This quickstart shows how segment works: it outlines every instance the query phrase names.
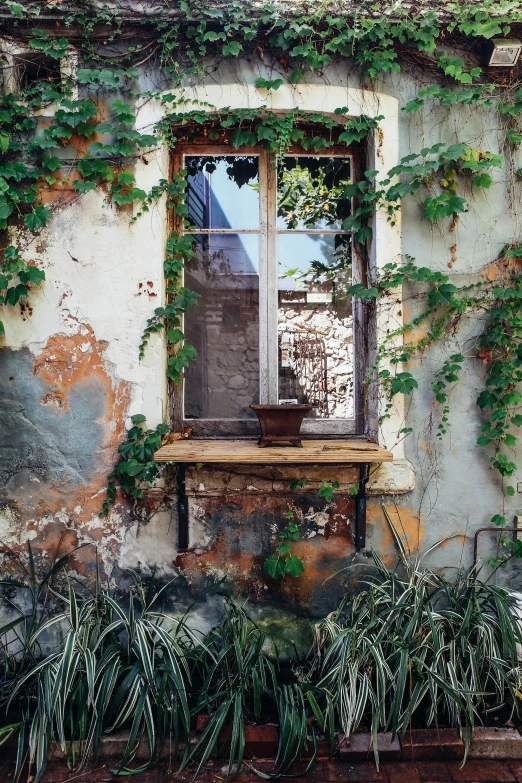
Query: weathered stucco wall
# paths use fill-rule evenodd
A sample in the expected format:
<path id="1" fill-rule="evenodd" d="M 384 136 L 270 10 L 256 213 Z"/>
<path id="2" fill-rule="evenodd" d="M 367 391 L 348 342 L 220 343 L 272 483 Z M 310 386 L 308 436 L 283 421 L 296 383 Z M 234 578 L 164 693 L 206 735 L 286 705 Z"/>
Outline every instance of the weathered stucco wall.
<path id="1" fill-rule="evenodd" d="M 145 321 L 163 298 L 163 259 L 168 227 L 165 203 L 130 225 L 131 213 L 107 202 L 102 191 L 68 198 L 55 191 L 45 196 L 60 206 L 49 228 L 37 238 L 16 234 L 26 257 L 35 259 L 46 271 L 46 283 L 31 296 L 32 313 L 7 312 L 4 345 L 0 351 L 0 539 L 4 568 L 29 540 L 43 565 L 78 544 L 97 546 L 104 572 L 116 580 L 128 578 L 129 569 L 174 582 L 170 608 L 181 611 L 196 599 L 201 623 L 212 622 L 220 602 L 215 593 L 234 589 L 250 599 L 252 611 L 285 641 L 307 638 L 307 626 L 293 625 L 289 618 L 317 617 L 333 609 L 342 591 L 342 579 L 353 585 L 370 561 L 363 552 L 356 556 L 353 541 L 354 502 L 346 488 L 358 478 L 353 468 L 271 469 L 191 469 L 187 476 L 190 517 L 190 550 L 178 553 L 176 489 L 173 470 L 167 467 L 162 485 L 149 492 L 138 510 L 119 500 L 107 520 L 98 517 L 106 481 L 131 414 L 144 413 L 150 426 L 166 419 L 165 346 L 160 335 L 150 342 L 144 361 L 138 362 L 138 346 Z M 499 481 L 489 468 L 489 454 L 475 445 L 481 421 L 475 401 L 484 369 L 475 357 L 466 362 L 464 376 L 451 398 L 451 431 L 440 443 L 435 436 L 436 419 L 429 376 L 457 344 L 435 347 L 416 370 L 420 387 L 380 433 L 381 443 L 394 450 L 398 462 L 380 469 L 370 481 L 367 544 L 392 565 L 397 553 L 380 504 L 384 503 L 414 551 L 423 551 L 443 537 L 455 536 L 431 554 L 425 564 L 448 569 L 471 565 L 473 533 L 505 505 L 507 519 L 522 511 L 522 495 L 503 499 Z M 284 87 L 270 97 L 254 88 L 255 77 L 275 75 L 266 65 L 245 63 L 217 69 L 208 85 L 194 94 L 218 106 L 272 105 L 285 110 L 293 106 L 328 111 L 346 104 L 353 113 L 385 114 L 382 138 L 369 146 L 372 167 L 385 172 L 402 156 L 438 141 L 465 141 L 484 150 L 499 152 L 495 114 L 487 110 L 431 108 L 409 117 L 397 109 L 417 94 L 419 81 L 406 73 L 377 85 L 375 95 L 345 63 L 299 88 Z M 403 202 L 402 226 L 390 227 L 381 214 L 376 217 L 373 262 L 382 266 L 402 252 L 461 281 L 493 261 L 504 244 L 518 235 L 520 213 L 515 195 L 506 190 L 507 171 L 498 171 L 492 188 L 484 195 L 475 193 L 454 234 L 420 220 L 420 205 L 413 197 Z M 262 574 L 262 565 L 290 508 L 301 524 L 302 539 L 295 545 L 307 569 L 302 577 L 277 583 Z M 168 173 L 168 154 L 161 150 L 136 165 L 137 186 L 147 189 Z M 391 300 L 378 317 L 380 333 L 419 307 L 406 290 L 403 302 Z M 481 324 L 463 321 L 457 340 L 471 358 Z M 75 554 L 70 567 L 92 574 L 95 548 L 86 546 Z M 316 495 L 323 478 L 342 482 L 331 504 Z M 159 108 L 148 102 L 138 117 L 142 128 L 158 116 Z M 289 481 L 304 474 L 310 481 L 302 493 L 289 492 Z M 486 560 L 495 551 L 493 538 L 481 539 L 481 556 Z M 517 566 L 498 577 L 518 584 Z M 415 430 L 406 441 L 397 433 L 405 425 Z M 157 73 L 143 74 L 144 85 L 158 81 Z"/>

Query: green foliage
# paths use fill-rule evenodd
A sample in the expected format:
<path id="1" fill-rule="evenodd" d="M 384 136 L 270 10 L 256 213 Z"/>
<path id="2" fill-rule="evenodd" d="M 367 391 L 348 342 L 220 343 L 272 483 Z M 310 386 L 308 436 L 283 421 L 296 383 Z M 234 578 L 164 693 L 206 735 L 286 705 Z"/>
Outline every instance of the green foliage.
<path id="1" fill-rule="evenodd" d="M 412 153 L 402 159 L 400 164 L 389 171 L 388 178 L 379 183 L 384 187 L 389 185 L 392 177 L 403 177 L 402 181 L 392 185 L 384 192 L 375 195 L 387 206 L 389 219 L 393 221 L 393 216 L 398 202 L 408 195 L 415 195 L 423 185 L 430 190 L 437 183 L 441 190 L 440 194 L 427 196 L 423 203 L 423 216 L 432 222 L 451 217 L 453 220 L 452 229 L 460 213 L 466 212 L 466 200 L 456 194 L 460 185 L 459 178 L 468 178 L 474 187 L 487 189 L 492 185 L 491 169 L 502 167 L 503 161 L 501 156 L 488 152 L 483 152 L 462 143 L 452 145 L 446 148 L 442 142 L 431 147 L 422 149 L 420 153 Z"/>
<path id="2" fill-rule="evenodd" d="M 450 410 L 448 402 L 449 393 L 448 388 L 460 380 L 460 374 L 464 360 L 463 354 L 454 354 L 444 361 L 443 365 L 435 374 L 432 383 L 432 389 L 436 402 L 442 406 L 442 412 L 441 421 L 438 425 L 437 430 L 437 436 L 440 440 L 446 432 L 449 425 L 449 414 Z"/>
<path id="3" fill-rule="evenodd" d="M 479 395 L 477 403 L 488 418 L 481 426 L 482 435 L 476 443 L 481 446 L 493 446 L 494 454 L 491 459 L 492 466 L 504 477 L 512 477 L 517 467 L 505 450 L 514 447 L 518 440 L 512 429 L 522 426 L 522 417 L 518 412 L 522 397 L 519 390 L 522 379 L 522 278 L 514 271 L 505 286 L 495 286 L 492 291 L 493 305 L 489 311 L 489 323 L 478 345 L 479 353 L 487 364 L 488 372 L 485 388 Z M 516 257 L 520 252 L 520 245 L 504 248 L 505 257 Z"/>
<path id="4" fill-rule="evenodd" d="M 80 85 L 98 85 L 110 88 L 122 88 L 130 80 L 136 79 L 138 75 L 138 70 L 133 68 L 124 70 L 115 68 L 93 69 L 80 68 L 77 71 L 76 77 Z"/>
<path id="5" fill-rule="evenodd" d="M 143 190 L 135 187 L 135 178 L 133 173 L 129 171 L 125 171 L 118 174 L 116 183 L 111 186 L 112 200 L 120 206 L 127 204 L 132 204 L 135 200 L 144 201 L 147 197 L 147 193 Z M 86 183 L 81 183 L 85 185 Z"/>
<path id="6" fill-rule="evenodd" d="M 51 596 L 52 605 L 62 604 L 63 610 L 28 624 L 22 610 L 16 621 L 27 626 L 24 634 L 16 633 L 25 655 L 26 665 L 20 666 L 10 692 L 3 701 L 7 709 L 16 704 L 24 720 L 17 732 L 22 753 L 18 763 L 18 775 L 25 755 L 24 738 L 27 729 L 30 762 L 33 766 L 35 783 L 41 779 L 46 768 L 49 743 L 54 738 L 65 752 L 67 743 L 72 740 L 68 754 L 69 761 L 82 769 L 91 753 L 98 761 L 102 736 L 129 724 L 129 739 L 118 767 L 119 774 L 131 774 L 145 770 L 155 763 L 167 735 L 173 735 L 172 752 L 177 756 L 179 734 L 188 738 L 191 718 L 188 696 L 191 678 L 191 660 L 200 642 L 184 622 L 165 615 L 154 606 L 160 593 L 144 586 L 138 579 L 127 594 L 128 608 L 124 609 L 121 599 L 109 590 L 102 590 L 98 576 L 94 591 L 85 598 L 69 584 L 65 596 L 47 590 L 35 603 L 36 616 L 41 615 L 44 595 Z M 42 657 L 39 649 L 41 634 L 63 629 L 51 654 Z M 140 766 L 131 766 L 139 740 L 145 735 L 149 741 L 150 759 Z M 0 634 L 9 647 L 2 646 L 3 654 L 12 644 L 5 636 L 8 630 L 4 625 Z"/>
<path id="7" fill-rule="evenodd" d="M 340 488 L 340 484 L 337 480 L 329 481 L 324 480 L 318 492 L 318 496 L 325 498 L 328 503 L 332 502 L 334 491 Z"/>
<path id="8" fill-rule="evenodd" d="M 38 287 L 45 278 L 45 272 L 37 267 L 29 264 L 24 260 L 15 246 L 10 245 L 3 252 L 3 259 L 0 265 L 0 306 L 8 305 L 13 306 L 25 301 L 33 287 Z M 0 336 L 4 334 L 4 325 L 0 319 Z"/>
<path id="9" fill-rule="evenodd" d="M 272 90 L 276 90 L 284 84 L 284 80 L 282 79 L 269 80 L 262 78 L 257 78 L 255 81 L 255 86 L 259 89 Z"/>
<path id="10" fill-rule="evenodd" d="M 338 136 L 338 142 L 347 145 L 361 141 L 370 133 L 377 129 L 382 116 L 371 118 L 363 115 L 355 118 L 343 117 L 349 110 L 345 107 L 336 109 L 335 114 L 343 118 L 341 128 L 340 123 L 328 115 L 296 109 L 287 112 L 283 115 L 269 112 L 263 107 L 259 109 L 224 109 L 219 112 L 196 109 L 168 113 L 158 126 L 158 133 L 171 145 L 191 137 L 196 126 L 204 126 L 206 132 L 211 140 L 219 137 L 223 130 L 230 132 L 230 142 L 234 149 L 259 144 L 274 153 L 284 155 L 292 144 L 298 144 L 306 151 L 317 152 L 334 146 L 335 142 L 334 131 L 341 131 Z M 167 104 L 176 100 L 174 95 L 164 95 L 161 100 Z M 314 134 L 309 133 L 310 125 L 314 130 Z M 171 135 L 174 126 L 176 136 Z"/>
<path id="11" fill-rule="evenodd" d="M 107 517 L 110 511 L 110 507 L 115 503 L 118 486 L 126 496 L 136 500 L 143 496 L 143 484 L 153 485 L 159 476 L 159 469 L 153 458 L 154 453 L 161 447 L 162 437 L 170 431 L 167 424 L 158 424 L 155 430 L 144 429 L 146 418 L 141 414 L 136 414 L 130 418 L 133 425 L 127 432 L 125 441 L 118 446 L 118 453 L 120 457 L 113 471 L 108 478 L 107 497 L 103 504 L 100 516 Z"/>
<path id="12" fill-rule="evenodd" d="M 271 578 L 276 579 L 284 577 L 288 574 L 296 578 L 304 572 L 304 566 L 301 558 L 292 553 L 290 542 L 299 540 L 300 536 L 298 527 L 293 520 L 295 514 L 290 510 L 285 516 L 290 520 L 286 526 L 278 534 L 279 543 L 277 545 L 275 554 L 270 555 L 264 562 L 264 570 Z"/>
<path id="13" fill-rule="evenodd" d="M 478 78 L 481 73 L 481 68 L 472 68 L 468 71 L 464 71 L 465 63 L 461 57 L 453 58 L 441 53 L 438 60 L 439 66 L 444 73 L 446 75 L 451 77 L 457 81 L 464 84 L 472 84 L 474 78 Z"/>
<path id="14" fill-rule="evenodd" d="M 65 57 L 67 53 L 68 41 L 66 38 L 56 38 L 51 36 L 48 31 L 43 30 L 39 28 L 34 28 L 30 31 L 32 36 L 29 40 L 29 45 L 33 50 L 41 52 L 46 55 L 55 59 L 59 60 Z"/>
<path id="15" fill-rule="evenodd" d="M 153 317 L 148 319 L 140 347 L 140 359 L 144 356 L 146 346 L 151 335 L 160 331 L 165 331 L 169 347 L 169 354 L 167 370 L 167 375 L 175 385 L 182 381 L 184 369 L 196 358 L 196 352 L 193 346 L 186 342 L 181 328 L 183 315 L 191 305 L 195 304 L 198 296 L 181 285 L 182 274 L 185 264 L 194 254 L 192 247 L 192 239 L 189 235 L 180 236 L 173 232 L 167 243 L 167 254 L 164 264 L 165 277 L 167 281 L 166 291 L 168 299 L 167 305 L 156 308 Z"/>
<path id="16" fill-rule="evenodd" d="M 333 752 L 335 737 L 330 698 L 310 683 L 300 681 L 290 669 L 286 672 L 266 654 L 266 635 L 250 620 L 242 607 L 225 598 L 223 619 L 205 635 L 191 629 L 186 619 L 167 615 L 158 605 L 167 585 L 158 590 L 151 581 L 147 586 L 136 576 L 129 589 L 120 593 L 102 586 L 98 573 L 92 592 L 66 583 L 65 590 L 50 589 L 47 584 L 65 563 L 61 557 L 39 582 L 35 575 L 23 581 L 6 580 L 2 585 L 30 589 L 34 597 L 34 621 L 14 605 L 16 618 L 0 628 L 0 702 L 9 712 L 17 710 L 23 719 L 0 727 L 0 744 L 11 735 L 18 735 L 20 753 L 15 774 L 20 775 L 25 759 L 25 735 L 29 735 L 29 761 L 36 783 L 45 774 L 49 742 L 55 739 L 67 755 L 68 763 L 81 770 L 90 756 L 99 761 L 101 737 L 128 728 L 128 743 L 113 773 L 126 776 L 143 772 L 156 765 L 162 749 L 168 745 L 171 762 L 178 762 L 178 776 L 190 765 L 196 776 L 212 755 L 227 755 L 230 770 L 242 766 L 245 750 L 245 723 L 266 718 L 277 719 L 281 728 L 277 764 L 278 774 L 287 773 L 311 744 L 312 748 L 311 769 L 317 756 L 319 734 L 328 737 Z M 43 656 L 39 647 L 42 634 L 56 634 L 52 653 Z M 208 723 L 194 743 L 192 728 L 198 715 L 207 715 Z M 149 757 L 136 763 L 136 750 L 142 739 L 148 741 Z M 10 655 L 16 645 L 18 656 Z"/>
<path id="17" fill-rule="evenodd" d="M 363 717 L 371 726 L 375 739 L 380 731 L 390 731 L 401 736 L 409 729 L 413 720 L 420 720 L 428 727 L 444 723 L 460 728 L 467 751 L 474 726 L 488 710 L 488 702 L 516 710 L 516 645 L 521 633 L 512 610 L 514 598 L 507 591 L 479 581 L 475 574 L 459 574 L 453 584 L 434 572 L 424 570 L 408 557 L 404 556 L 405 576 L 388 570 L 374 553 L 378 574 L 361 593 L 346 596 L 338 610 L 318 625 L 315 645 L 321 664 L 318 687 L 332 694 L 336 722 L 348 738 L 358 727 Z M 373 750 L 378 764 L 378 746 Z"/>
<path id="18" fill-rule="evenodd" d="M 179 777 L 189 766 L 196 776 L 212 756 L 227 758 L 229 774 L 244 763 L 246 722 L 278 721 L 279 741 L 275 775 L 288 775 L 302 756 L 310 758 L 306 771 L 312 768 L 318 755 L 318 738 L 325 738 L 334 752 L 336 732 L 344 732 L 347 738 L 363 723 L 371 725 L 377 765 L 379 761 L 378 735 L 385 730 L 402 736 L 412 724 L 430 726 L 449 725 L 458 727 L 468 748 L 475 724 L 487 718 L 490 702 L 505 710 L 506 720 L 518 709 L 520 627 L 514 610 L 515 598 L 509 591 L 480 580 L 476 572 L 459 572 L 454 582 L 422 567 L 392 525 L 401 563 L 390 571 L 374 554 L 375 569 L 361 591 L 347 593 L 336 610 L 316 624 L 315 641 L 305 659 L 285 661 L 267 654 L 273 641 L 248 617 L 243 606 L 224 598 L 222 619 L 205 634 L 192 629 L 190 613 L 180 618 L 166 613 L 161 604 L 174 598 L 169 584 L 159 588 L 136 577 L 129 587 L 119 591 L 103 586 L 97 569 L 92 586 L 69 582 L 62 571 L 73 553 L 51 559 L 52 565 L 43 576 L 37 576 L 30 544 L 27 567 L 19 561 L 22 577 L 1 580 L 0 589 L 13 593 L 13 587 L 27 595 L 21 606 L 11 600 L 12 618 L 0 628 L 0 743 L 10 736 L 18 736 L 18 758 L 14 777 L 21 775 L 28 746 L 30 769 L 36 783 L 45 774 L 49 744 L 55 739 L 79 773 L 91 755 L 98 763 L 102 736 L 128 730 L 128 742 L 114 769 L 119 776 L 144 772 L 155 765 L 166 746 Z M 193 741 L 193 730 L 197 716 L 207 716 L 206 725 Z M 148 747 L 148 758 L 136 760 L 136 750 L 143 739 Z"/>
<path id="19" fill-rule="evenodd" d="M 319 220 L 325 226 L 334 225 L 346 218 L 351 211 L 351 199 L 345 197 L 344 192 L 350 177 L 349 165 L 335 159 L 315 161 L 308 161 L 307 166 L 302 167 L 295 158 L 283 158 L 278 161 L 278 216 L 284 219 L 287 228 L 296 228 L 300 225 L 313 228 Z"/>
<path id="20" fill-rule="evenodd" d="M 495 85 L 488 84 L 474 87 L 467 89 L 455 90 L 437 85 L 432 85 L 426 88 L 419 90 L 415 99 L 407 103 L 401 110 L 407 113 L 417 112 L 426 105 L 426 100 L 438 100 L 443 106 L 462 105 L 471 105 L 481 103 L 482 107 L 492 105 L 491 94 L 495 89 Z"/>
<path id="21" fill-rule="evenodd" d="M 517 438 L 512 429 L 522 426 L 522 416 L 518 411 L 522 398 L 519 388 L 522 381 L 522 278 L 514 268 L 508 275 L 503 285 L 493 284 L 486 286 L 484 281 L 459 287 L 452 283 L 447 275 L 416 265 L 409 256 L 403 266 L 389 264 L 384 267 L 380 276 L 366 286 L 359 284 L 349 287 L 346 293 L 360 299 L 382 297 L 406 283 L 412 285 L 421 284 L 424 289 L 427 306 L 424 311 L 402 327 L 388 334 L 379 348 L 376 361 L 370 372 L 376 371 L 389 400 L 383 417 L 388 417 L 395 394 L 409 394 L 419 385 L 409 371 L 396 371 L 398 366 L 422 355 L 432 345 L 451 332 L 464 313 L 482 308 L 488 312 L 488 321 L 477 347 L 478 355 L 489 369 L 484 388 L 478 396 L 477 405 L 488 417 L 481 426 L 482 435 L 477 439 L 477 446 L 493 446 L 494 452 L 490 462 L 502 477 L 510 478 L 518 468 L 505 450 L 516 446 Z M 441 420 L 437 428 L 437 435 L 440 439 L 446 433 L 449 422 L 449 389 L 459 381 L 464 358 L 461 353 L 451 355 L 434 375 L 431 386 L 436 403 L 441 406 Z M 505 260 L 522 256 L 522 250 L 518 244 L 504 247 L 500 261 L 505 267 Z M 415 327 L 422 327 L 425 335 L 418 340 L 394 346 L 397 337 L 405 338 Z M 382 366 L 384 362 L 395 368 L 395 372 Z"/>

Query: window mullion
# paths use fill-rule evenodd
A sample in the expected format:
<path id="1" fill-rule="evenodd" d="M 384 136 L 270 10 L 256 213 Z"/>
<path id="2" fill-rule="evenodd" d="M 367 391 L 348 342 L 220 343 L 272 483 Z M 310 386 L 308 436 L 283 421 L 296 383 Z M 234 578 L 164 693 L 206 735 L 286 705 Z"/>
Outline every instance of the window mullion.
<path id="1" fill-rule="evenodd" d="M 260 350 L 260 404 L 268 404 L 270 399 L 270 378 L 271 374 L 269 350 L 269 288 L 270 266 L 269 221 L 269 171 L 270 161 L 267 151 L 262 151 L 259 155 L 260 209 L 260 249 L 259 302 Z"/>
<path id="2" fill-rule="evenodd" d="M 268 261 L 267 224 L 268 218 L 267 201 L 268 179 L 268 161 L 266 152 L 259 152 L 259 192 L 260 216 L 259 251 L 259 359 L 260 385 L 259 400 L 260 404 L 267 404 L 269 397 L 268 345 L 267 323 L 268 319 L 267 286 L 268 274 Z"/>
<path id="3" fill-rule="evenodd" d="M 278 265 L 277 242 L 277 174 L 275 157 L 267 153 L 267 177 L 268 181 L 267 194 L 267 318 L 268 370 L 268 404 L 277 404 L 279 399 L 278 378 Z"/>

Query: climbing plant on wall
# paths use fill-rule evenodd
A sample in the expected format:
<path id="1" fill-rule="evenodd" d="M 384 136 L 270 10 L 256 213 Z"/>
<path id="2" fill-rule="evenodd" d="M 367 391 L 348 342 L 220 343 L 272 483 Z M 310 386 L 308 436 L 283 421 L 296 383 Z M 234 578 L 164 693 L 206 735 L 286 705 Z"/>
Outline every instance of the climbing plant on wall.
<path id="1" fill-rule="evenodd" d="M 186 84 L 204 76 L 218 58 L 254 57 L 273 68 L 273 78 L 258 78 L 255 85 L 262 100 L 286 85 L 297 85 L 339 59 L 349 59 L 368 81 L 406 66 L 427 70 L 438 83 L 421 89 L 402 109 L 406 115 L 424 110 L 432 103 L 497 110 L 509 155 L 522 140 L 517 118 L 522 110 L 522 86 L 513 72 L 484 68 L 475 53 L 486 38 L 511 35 L 522 22 L 522 4 L 484 1 L 472 5 L 446 1 L 434 9 L 362 2 L 355 17 L 335 3 L 312 7 L 264 1 L 254 9 L 239 0 L 218 6 L 197 0 L 156 6 L 154 15 L 82 0 L 64 3 L 4 3 L 11 17 L 4 23 L 4 73 L 17 68 L 16 51 L 27 51 L 46 61 L 47 75 L 3 96 L 0 102 L 0 228 L 8 235 L 0 271 L 0 305 L 20 307 L 29 314 L 31 291 L 45 280 L 44 271 L 24 256 L 25 241 L 45 229 L 59 202 L 44 203 L 44 189 L 70 191 L 78 197 L 101 188 L 116 206 L 133 209 L 135 221 L 163 198 L 182 222 L 187 220 L 184 171 L 146 191 L 137 185 L 133 165 L 160 145 L 171 147 L 201 131 L 210 141 L 225 138 L 233 149 L 261 144 L 274 156 L 297 144 L 310 153 L 379 136 L 381 118 L 351 117 L 349 107 L 339 107 L 334 116 L 295 110 L 280 115 L 264 106 L 254 110 L 222 110 L 188 101 Z M 482 278 L 457 287 L 446 274 L 417 265 L 413 259 L 386 266 L 382 273 L 347 289 L 347 293 L 363 300 L 384 299 L 404 284 L 420 290 L 426 309 L 382 341 L 369 377 L 377 375 L 386 400 L 383 417 L 389 416 L 394 395 L 410 395 L 418 386 L 409 364 L 450 333 L 466 313 L 475 313 L 486 320 L 476 351 L 487 367 L 486 383 L 476 402 L 485 417 L 478 445 L 490 449 L 492 466 L 507 480 L 517 471 L 511 453 L 522 418 L 519 414 L 522 349 L 520 320 L 519 237 L 512 237 L 496 261 L 503 274 L 493 284 Z M 372 239 L 371 220 L 376 209 L 383 209 L 392 223 L 404 199 L 420 198 L 422 218 L 452 233 L 477 192 L 487 191 L 504 159 L 463 139 L 451 144 L 436 144 L 409 154 L 384 178 L 371 171 L 345 189 L 344 198 L 354 198 L 355 209 L 343 224 L 364 249 Z M 144 328 L 140 359 L 153 333 L 164 332 L 169 346 L 167 374 L 177 384 L 196 352 L 184 339 L 181 318 L 197 297 L 183 286 L 183 270 L 193 257 L 190 239 L 174 231 L 167 242 L 165 263 L 166 305 L 155 309 Z M 160 442 L 161 431 L 144 431 L 136 421 L 120 451 L 121 460 L 112 477 L 108 501 L 114 500 L 115 480 L 134 498 L 140 479 L 149 479 L 150 449 Z M 450 425 L 449 391 L 460 377 L 465 357 L 455 351 L 432 376 L 432 390 L 441 415 L 436 433 L 442 439 Z M 147 128 L 137 128 L 141 107 L 153 101 L 162 108 L 162 118 Z M 156 65 L 164 80 L 160 88 L 142 87 L 144 65 Z M 452 244 L 449 268 L 457 261 L 456 243 Z M 493 521 L 505 524 L 501 513 Z M 398 436 L 409 435 L 405 426 Z M 422 327 L 423 337 L 413 338 Z"/>

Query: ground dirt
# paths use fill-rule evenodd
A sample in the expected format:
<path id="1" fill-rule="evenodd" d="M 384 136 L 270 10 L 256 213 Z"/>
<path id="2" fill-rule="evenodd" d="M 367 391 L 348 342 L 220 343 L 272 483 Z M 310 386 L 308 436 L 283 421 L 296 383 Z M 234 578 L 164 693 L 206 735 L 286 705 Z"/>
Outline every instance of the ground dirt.
<path id="1" fill-rule="evenodd" d="M 334 761 L 319 762 L 313 770 L 305 776 L 301 775 L 304 767 L 296 768 L 292 780 L 310 783 L 498 783 L 522 783 L 522 761 L 501 761 L 471 760 L 462 769 L 459 762 L 418 762 L 384 763 L 378 772 L 372 762 L 356 764 Z M 64 762 L 51 762 L 41 783 L 102 783 L 119 780 L 111 772 L 111 762 L 90 766 L 81 771 L 69 770 Z M 148 771 L 132 777 L 133 783 L 160 783 L 177 780 L 190 782 L 193 778 L 193 772 L 186 772 L 180 776 L 174 771 L 169 772 L 167 764 L 163 763 Z M 202 771 L 197 780 L 203 783 L 210 783 L 226 780 L 228 768 L 217 764 Z M 11 781 L 15 762 L 3 759 L 0 763 L 0 783 Z M 233 779 L 239 783 L 258 783 L 261 779 L 246 765 L 241 774 Z M 264 774 L 272 772 L 272 762 L 259 761 L 252 764 Z M 26 783 L 28 778 L 26 773 L 20 777 L 20 783 Z"/>

